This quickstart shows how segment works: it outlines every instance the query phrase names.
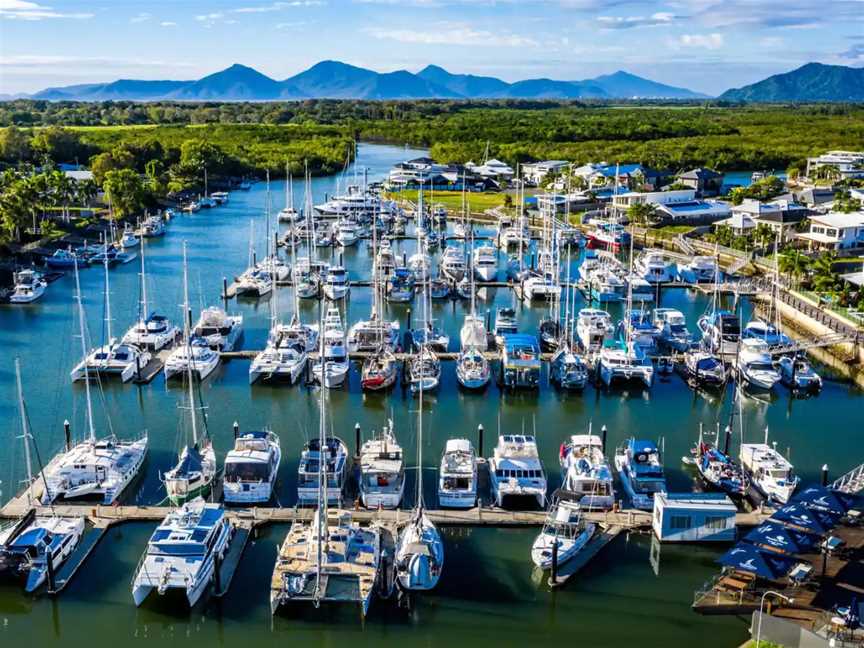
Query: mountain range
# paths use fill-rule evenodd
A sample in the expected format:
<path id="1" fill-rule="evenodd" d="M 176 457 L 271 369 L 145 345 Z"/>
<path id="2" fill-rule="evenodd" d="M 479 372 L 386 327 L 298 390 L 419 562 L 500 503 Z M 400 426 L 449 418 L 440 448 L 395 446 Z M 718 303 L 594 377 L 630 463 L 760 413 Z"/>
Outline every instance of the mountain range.
<path id="1" fill-rule="evenodd" d="M 335 61 L 323 61 L 296 75 L 281 81 L 273 79 L 247 66 L 236 64 L 200 79 L 191 81 L 150 81 L 123 79 L 111 82 L 48 88 L 28 97 L 32 99 L 90 101 L 119 100 L 149 101 L 166 100 L 191 101 L 244 101 L 299 100 L 313 98 L 381 100 L 386 99 L 495 99 L 664 98 L 694 99 L 706 96 L 692 91 L 655 82 L 622 71 L 584 81 L 561 81 L 549 79 L 533 79 L 509 83 L 493 77 L 453 74 L 438 66 L 430 65 L 416 74 L 404 70 L 381 73 Z"/>
<path id="2" fill-rule="evenodd" d="M 708 96 L 687 89 L 663 84 L 622 71 L 589 79 L 568 81 L 539 78 L 509 83 L 494 77 L 452 73 L 436 65 L 429 65 L 416 74 L 404 70 L 384 73 L 329 60 L 320 62 L 292 77 L 278 81 L 239 63 L 197 80 L 184 81 L 123 79 L 111 82 L 48 88 L 27 97 L 32 99 L 86 101 L 124 100 L 141 101 L 260 101 L 318 99 L 347 99 L 370 100 L 399 99 L 651 99 L 700 99 Z M 795 70 L 770 77 L 754 84 L 726 91 L 719 98 L 731 101 L 765 102 L 784 101 L 864 101 L 864 69 L 815 63 L 809 63 Z"/>

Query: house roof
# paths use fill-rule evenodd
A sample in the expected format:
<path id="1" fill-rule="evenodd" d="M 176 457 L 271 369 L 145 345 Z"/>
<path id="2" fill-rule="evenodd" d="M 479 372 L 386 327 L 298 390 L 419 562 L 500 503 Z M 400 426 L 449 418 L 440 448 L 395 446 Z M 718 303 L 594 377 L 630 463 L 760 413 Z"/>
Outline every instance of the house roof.
<path id="1" fill-rule="evenodd" d="M 735 229 L 741 230 L 755 228 L 756 224 L 749 214 L 741 212 L 733 212 L 732 216 L 717 222 L 716 225 L 725 225 Z"/>
<path id="2" fill-rule="evenodd" d="M 811 220 L 815 223 L 841 229 L 846 228 L 864 226 L 864 211 L 857 211 L 855 212 L 845 213 L 833 212 L 823 215 L 812 216 Z"/>
<path id="3" fill-rule="evenodd" d="M 797 209 L 769 213 L 756 216 L 757 221 L 761 222 L 783 224 L 796 224 L 801 222 L 807 217 L 808 211 L 804 208 L 795 208 Z"/>
<path id="4" fill-rule="evenodd" d="M 841 273 L 840 277 L 847 282 L 860 287 L 864 287 L 864 271 L 860 271 L 852 273 L 842 274 Z"/>
<path id="5" fill-rule="evenodd" d="M 700 167 L 685 172 L 680 175 L 679 178 L 684 179 L 694 179 L 705 180 L 722 178 L 723 174 L 708 168 Z"/>

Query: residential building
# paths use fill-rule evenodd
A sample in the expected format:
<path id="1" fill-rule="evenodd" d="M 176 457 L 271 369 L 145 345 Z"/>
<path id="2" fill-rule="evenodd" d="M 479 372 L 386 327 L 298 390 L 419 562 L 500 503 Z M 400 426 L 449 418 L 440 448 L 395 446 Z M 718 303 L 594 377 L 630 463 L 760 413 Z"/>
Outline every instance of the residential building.
<path id="1" fill-rule="evenodd" d="M 637 185 L 649 191 L 654 191 L 663 185 L 669 177 L 668 173 L 654 170 L 639 164 L 613 164 L 601 163 L 584 165 L 573 170 L 573 174 L 583 178 L 590 187 L 597 186 L 603 186 L 616 183 L 621 186 L 633 187 Z"/>
<path id="2" fill-rule="evenodd" d="M 515 174 L 514 170 L 507 164 L 499 160 L 493 158 L 486 161 L 482 165 L 477 165 L 472 162 L 465 163 L 466 171 L 476 174 L 483 178 L 490 178 L 499 181 L 508 181 L 512 179 Z"/>
<path id="3" fill-rule="evenodd" d="M 807 162 L 806 173 L 808 178 L 817 175 L 817 170 L 825 166 L 831 166 L 836 167 L 840 177 L 839 179 L 858 178 L 864 178 L 864 152 L 842 151 L 831 151 L 816 157 L 808 158 Z"/>
<path id="4" fill-rule="evenodd" d="M 751 216 L 745 212 L 737 212 L 727 218 L 714 223 L 715 227 L 725 226 L 730 228 L 735 236 L 745 236 L 752 230 L 756 228 L 757 224 Z"/>
<path id="5" fill-rule="evenodd" d="M 814 215 L 810 217 L 810 228 L 808 232 L 799 234 L 798 238 L 807 242 L 810 249 L 838 250 L 851 248 L 864 247 L 864 211 L 845 213 L 832 212 L 824 215 Z"/>
<path id="6" fill-rule="evenodd" d="M 567 161 L 561 160 L 547 160 L 543 161 L 523 164 L 521 167 L 521 173 L 524 180 L 529 184 L 537 186 L 541 184 L 548 175 L 553 174 L 560 174 L 571 164 Z"/>
<path id="7" fill-rule="evenodd" d="M 710 197 L 717 196 L 721 193 L 724 177 L 724 175 L 711 169 L 701 167 L 684 172 L 678 176 L 677 182 L 695 190 L 698 197 Z"/>
<path id="8" fill-rule="evenodd" d="M 794 227 L 806 218 L 811 213 L 808 209 L 789 198 L 776 198 L 772 201 L 763 203 L 755 199 L 744 199 L 741 204 L 730 207 L 732 214 L 747 217 L 757 226 L 761 224 L 767 225 L 776 233 L 783 232 L 784 241 L 794 238 Z"/>

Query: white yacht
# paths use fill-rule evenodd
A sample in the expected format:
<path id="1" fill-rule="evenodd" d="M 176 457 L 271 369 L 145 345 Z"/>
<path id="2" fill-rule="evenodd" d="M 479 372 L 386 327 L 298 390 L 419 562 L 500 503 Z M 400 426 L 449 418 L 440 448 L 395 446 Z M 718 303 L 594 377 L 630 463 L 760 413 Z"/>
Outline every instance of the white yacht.
<path id="1" fill-rule="evenodd" d="M 204 338 L 194 337 L 186 343 L 182 343 L 171 352 L 166 361 L 163 369 L 166 379 L 171 379 L 177 376 L 182 376 L 190 369 L 199 380 L 205 380 L 220 364 L 220 354 L 212 349 Z"/>
<path id="2" fill-rule="evenodd" d="M 625 282 L 614 269 L 606 265 L 602 265 L 590 273 L 589 278 L 590 295 L 592 300 L 601 303 L 615 302 L 624 300 L 625 286 Z"/>
<path id="3" fill-rule="evenodd" d="M 348 461 L 349 455 L 346 443 L 337 437 L 327 436 L 324 440 L 323 453 L 320 439 L 316 437 L 305 444 L 301 452 L 298 470 L 298 484 L 297 488 L 298 502 L 301 506 L 317 506 L 319 483 L 322 479 L 326 480 L 324 491 L 327 504 L 342 505 L 342 494 L 348 472 Z M 318 475 L 323 461 L 325 476 Z"/>
<path id="4" fill-rule="evenodd" d="M 690 262 L 678 265 L 678 274 L 681 281 L 689 283 L 708 283 L 717 281 L 721 274 L 714 256 L 695 256 Z"/>
<path id="5" fill-rule="evenodd" d="M 319 358 L 312 365 L 312 379 L 327 388 L 335 388 L 344 384 L 350 369 L 350 365 L 344 330 L 338 309 L 331 307 L 327 312 L 320 338 L 320 349 Z"/>
<path id="6" fill-rule="evenodd" d="M 249 383 L 253 384 L 260 380 L 267 382 L 284 380 L 291 385 L 295 384 L 306 369 L 308 358 L 305 345 L 280 335 L 275 337 L 271 335 L 264 350 L 255 356 L 250 364 L 249 375 Z"/>
<path id="7" fill-rule="evenodd" d="M 460 385 L 466 389 L 473 390 L 482 390 L 487 386 L 491 378 L 491 369 L 489 360 L 485 357 L 484 353 L 477 347 L 468 347 L 462 349 L 457 358 L 456 369 L 456 377 Z"/>
<path id="8" fill-rule="evenodd" d="M 273 289 L 273 279 L 270 273 L 260 269 L 256 266 L 246 271 L 236 278 L 235 283 L 235 293 L 239 296 L 263 297 L 271 293 Z"/>
<path id="9" fill-rule="evenodd" d="M 619 475 L 620 482 L 635 508 L 645 510 L 653 510 L 654 495 L 659 492 L 666 492 L 666 483 L 660 450 L 655 442 L 631 438 L 616 450 L 614 461 L 616 469 Z"/>
<path id="10" fill-rule="evenodd" d="M 369 509 L 396 509 L 400 504 L 403 496 L 405 484 L 405 473 L 403 452 L 395 437 L 392 420 L 388 420 L 388 424 L 377 434 L 362 444 L 359 452 L 361 473 L 360 482 L 360 496 L 363 506 Z"/>
<path id="11" fill-rule="evenodd" d="M 488 460 L 491 491 L 498 506 L 502 507 L 514 500 L 526 500 L 544 509 L 546 502 L 547 481 L 539 456 L 535 437 L 531 435 L 516 434 L 512 435 L 500 435 L 492 456 Z"/>
<path id="12" fill-rule="evenodd" d="M 47 283 L 41 274 L 31 269 L 25 269 L 14 274 L 14 286 L 13 291 L 9 298 L 10 303 L 19 304 L 31 303 L 39 299 L 44 293 L 47 287 Z"/>
<path id="13" fill-rule="evenodd" d="M 464 319 L 464 323 L 460 330 L 460 338 L 461 348 L 464 349 L 471 347 L 477 348 L 481 350 L 486 350 L 487 346 L 487 334 L 484 319 L 476 314 L 467 314 Z"/>
<path id="14" fill-rule="evenodd" d="M 542 300 L 551 301 L 559 298 L 563 289 L 553 273 L 545 272 L 547 273 L 532 273 L 521 282 L 523 300 L 530 303 L 535 300 Z"/>
<path id="15" fill-rule="evenodd" d="M 461 247 L 457 247 L 449 246 L 444 249 L 440 264 L 440 268 L 443 275 L 455 282 L 461 281 L 466 273 L 466 259 Z"/>
<path id="16" fill-rule="evenodd" d="M 236 348 L 243 332 L 243 315 L 228 315 L 223 309 L 214 306 L 203 309 L 199 318 L 193 329 L 193 336 L 203 338 L 214 351 L 230 352 Z"/>
<path id="17" fill-rule="evenodd" d="M 653 383 L 654 369 L 650 360 L 638 346 L 617 341 L 603 345 L 599 353 L 599 371 L 602 382 L 608 387 L 614 383 L 635 381 L 640 382 L 649 389 Z"/>
<path id="18" fill-rule="evenodd" d="M 653 324 L 659 331 L 658 339 L 660 344 L 675 351 L 685 351 L 691 346 L 691 335 L 686 326 L 686 320 L 683 314 L 679 310 L 670 308 L 655 308 L 653 312 Z"/>
<path id="19" fill-rule="evenodd" d="M 141 349 L 145 349 L 156 352 L 174 343 L 179 335 L 179 330 L 166 316 L 160 315 L 156 312 L 149 312 L 149 306 L 145 268 L 145 256 L 146 246 L 142 244 L 141 251 L 141 281 L 140 285 L 141 297 L 139 304 L 139 318 L 127 331 L 122 339 L 122 343 L 133 345 Z"/>
<path id="20" fill-rule="evenodd" d="M 576 333 L 582 348 L 587 352 L 594 352 L 600 350 L 607 338 L 614 334 L 614 327 L 611 316 L 607 311 L 591 308 L 584 308 L 579 311 L 576 324 Z"/>
<path id="21" fill-rule="evenodd" d="M 477 500 L 478 474 L 478 466 L 476 454 L 472 444 L 468 439 L 448 439 L 446 443 L 440 466 L 438 492 L 438 502 L 441 507 L 465 509 L 475 507 Z"/>
<path id="22" fill-rule="evenodd" d="M 59 570 L 79 544 L 85 530 L 85 521 L 83 517 L 58 517 L 52 511 L 51 515 L 37 514 L 32 470 L 31 447 L 34 443 L 24 402 L 20 370 L 20 360 L 15 358 L 15 368 L 19 410 L 23 432 L 22 437 L 27 473 L 27 490 L 26 499 L 29 510 L 22 518 L 0 524 L 0 580 L 23 582 L 26 593 L 31 593 L 40 588 L 49 575 L 49 569 L 53 571 Z"/>
<path id="23" fill-rule="evenodd" d="M 493 331 L 496 343 L 499 347 L 503 346 L 505 336 L 518 333 L 518 327 L 515 310 L 508 307 L 502 307 L 497 310 Z"/>
<path id="24" fill-rule="evenodd" d="M 544 570 L 552 568 L 553 560 L 553 548 L 557 544 L 556 557 L 557 565 L 562 565 L 572 558 L 588 544 L 596 530 L 596 524 L 585 520 L 579 503 L 568 498 L 566 494 L 561 493 L 553 500 L 542 529 L 533 543 L 531 553 L 532 562 L 539 568 Z"/>
<path id="25" fill-rule="evenodd" d="M 345 219 L 338 222 L 336 226 L 335 240 L 341 247 L 348 247 L 357 243 L 362 233 L 362 229 L 358 223 L 352 220 Z"/>
<path id="26" fill-rule="evenodd" d="M 767 443 L 742 443 L 740 449 L 740 463 L 749 476 L 751 485 L 764 497 L 770 501 L 782 505 L 787 504 L 798 485 L 800 481 L 799 477 L 794 473 L 792 463 L 776 450 L 776 443 L 774 447 Z"/>
<path id="27" fill-rule="evenodd" d="M 148 238 L 161 236 L 165 234 L 165 222 L 160 216 L 156 215 L 150 216 L 143 223 L 141 228 L 142 236 Z"/>
<path id="28" fill-rule="evenodd" d="M 494 246 L 488 245 L 482 245 L 475 249 L 473 255 L 473 269 L 475 277 L 481 281 L 493 281 L 496 279 L 498 270 L 498 251 Z"/>
<path id="29" fill-rule="evenodd" d="M 646 251 L 636 260 L 635 265 L 637 273 L 644 279 L 650 283 L 654 284 L 659 283 L 667 283 L 673 280 L 673 275 L 670 270 L 670 266 L 664 258 L 662 253 L 654 251 Z"/>
<path id="30" fill-rule="evenodd" d="M 364 352 L 373 352 L 383 347 L 391 351 L 395 350 L 399 343 L 400 324 L 397 320 L 387 321 L 378 316 L 377 311 L 373 310 L 369 320 L 361 320 L 352 325 L 348 332 L 347 343 L 349 353 Z"/>
<path id="31" fill-rule="evenodd" d="M 741 333 L 740 322 L 738 316 L 727 311 L 713 309 L 698 319 L 697 327 L 708 350 L 724 356 L 734 356 L 737 352 Z"/>
<path id="32" fill-rule="evenodd" d="M 286 163 L 285 206 L 279 212 L 276 219 L 280 222 L 294 223 L 302 217 L 301 213 L 294 207 L 293 190 L 293 182 L 289 162 Z"/>
<path id="33" fill-rule="evenodd" d="M 346 297 L 350 291 L 350 281 L 348 271 L 343 267 L 339 265 L 332 265 L 327 270 L 323 280 L 323 292 L 325 297 L 329 300 L 334 301 L 342 299 Z"/>
<path id="34" fill-rule="evenodd" d="M 783 384 L 791 389 L 804 392 L 821 390 L 822 385 L 822 381 L 821 377 L 813 368 L 808 360 L 802 355 L 796 356 L 783 356 L 778 360 L 777 364 Z"/>
<path id="35" fill-rule="evenodd" d="M 268 430 L 247 432 L 236 435 L 233 449 L 227 453 L 225 460 L 223 483 L 223 496 L 226 503 L 235 504 L 254 504 L 270 502 L 281 461 L 281 449 L 279 436 Z"/>
<path id="36" fill-rule="evenodd" d="M 592 434 L 590 424 L 588 434 L 572 435 L 562 446 L 559 456 L 562 474 L 562 490 L 576 498 L 583 509 L 594 510 L 606 510 L 611 509 L 615 501 L 612 472 L 604 455 L 601 437 Z"/>
<path id="37" fill-rule="evenodd" d="M 741 339 L 740 348 L 736 360 L 736 367 L 741 380 L 751 389 L 770 391 L 781 379 L 779 371 L 775 368 L 774 363 L 767 344 L 762 340 L 755 338 Z"/>
<path id="38" fill-rule="evenodd" d="M 119 243 L 120 247 L 125 250 L 137 247 L 141 241 L 135 233 L 134 229 L 127 223 L 125 227 Z"/>
<path id="39" fill-rule="evenodd" d="M 139 607 L 155 589 L 160 596 L 175 588 L 184 592 L 190 608 L 195 606 L 215 578 L 215 572 L 222 558 L 228 553 L 234 532 L 233 524 L 229 521 L 221 504 L 207 504 L 200 497 L 170 512 L 156 529 L 148 542 L 147 549 L 136 571 L 132 586 L 133 600 Z"/>

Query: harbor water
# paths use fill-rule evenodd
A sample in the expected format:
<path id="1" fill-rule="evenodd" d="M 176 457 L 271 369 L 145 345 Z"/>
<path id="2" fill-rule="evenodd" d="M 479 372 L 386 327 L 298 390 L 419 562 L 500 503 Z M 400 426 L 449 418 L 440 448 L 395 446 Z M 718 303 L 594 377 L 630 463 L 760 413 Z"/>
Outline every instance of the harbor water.
<path id="1" fill-rule="evenodd" d="M 522 645 L 537 639 L 594 646 L 736 645 L 746 639 L 746 622 L 737 618 L 700 617 L 689 611 L 694 590 L 717 571 L 718 547 L 655 547 L 647 535 L 620 536 L 564 589 L 553 592 L 533 574 L 529 551 L 536 529 L 445 529 L 446 562 L 439 588 L 418 598 L 410 613 L 379 601 L 362 624 L 357 611 L 319 612 L 304 608 L 271 621 L 268 600 L 269 577 L 286 526 L 269 526 L 248 546 L 228 595 L 187 610 L 175 600 L 153 601 L 135 609 L 129 583 L 153 525 L 133 523 L 111 529 L 67 590 L 57 599 L 27 597 L 16 587 L 0 586 L 0 642 L 6 646 L 26 635 L 34 646 L 112 646 L 125 639 L 144 640 L 156 648 L 194 640 L 195 645 L 284 644 L 397 646 L 409 641 L 431 646 Z M 558 448 L 567 435 L 608 427 L 608 455 L 627 438 L 663 439 L 670 491 L 693 490 L 695 476 L 681 461 L 696 440 L 699 425 L 727 424 L 730 395 L 696 393 L 677 375 L 659 378 L 649 390 L 608 390 L 589 385 L 583 394 L 561 394 L 549 385 L 545 369 L 540 392 L 506 394 L 493 385 L 482 395 L 459 391 L 452 362 L 444 362 L 441 388 L 425 400 L 424 492 L 428 506 L 435 507 L 436 468 L 447 438 L 466 436 L 477 444 L 477 424 L 485 426 L 484 455 L 488 457 L 498 432 L 535 432 L 551 489 L 559 485 Z M 44 462 L 63 445 L 63 419 L 70 420 L 75 437 L 85 432 L 84 388 L 70 383 L 69 372 L 80 357 L 71 275 L 50 285 L 44 297 L 32 306 L 0 306 L 0 412 L 2 500 L 19 490 L 24 471 L 14 385 L 14 357 L 20 357 L 29 419 Z M 179 321 L 182 301 L 181 244 L 187 242 L 192 310 L 220 303 L 223 276 L 230 281 L 248 266 L 250 219 L 259 257 L 265 250 L 265 186 L 261 182 L 247 192 L 232 192 L 228 205 L 174 218 L 165 236 L 147 241 L 147 281 L 151 306 Z M 837 476 L 864 460 L 862 393 L 829 375 L 819 396 L 799 400 L 779 385 L 772 396 L 744 399 L 741 420 L 735 420 L 735 442 L 761 440 L 766 429 L 806 482 L 816 480 L 823 463 Z M 277 505 L 292 506 L 296 503 L 296 473 L 301 446 L 318 431 L 318 398 L 314 387 L 248 385 L 248 359 L 226 362 L 201 386 L 208 426 L 220 460 L 231 447 L 233 421 L 243 430 L 269 428 L 280 434 L 283 457 L 277 488 Z M 105 381 L 93 390 L 98 434 L 128 437 L 149 433 L 150 453 L 143 474 L 124 501 L 153 505 L 165 499 L 159 475 L 172 466 L 188 434 L 181 384 L 166 384 L 161 375 L 144 386 Z M 408 458 L 415 456 L 416 399 L 398 387 L 386 395 L 361 393 L 356 365 L 346 388 L 327 393 L 329 427 L 354 450 L 354 425 L 359 422 L 364 438 L 391 419 Z M 137 261 L 110 270 L 111 320 L 104 311 L 104 272 L 98 267 L 81 272 L 81 284 L 92 343 L 122 334 L 138 316 L 139 266 Z M 244 315 L 243 349 L 263 349 L 270 321 L 270 301 L 229 301 L 228 312 Z M 507 288 L 486 288 L 476 302 L 481 313 L 514 304 L 522 331 L 535 332 L 547 309 L 520 305 Z M 392 164 L 423 153 L 396 147 L 361 144 L 357 166 L 369 168 L 369 179 L 381 179 Z M 692 331 L 711 298 L 696 291 L 670 287 L 660 294 L 662 305 L 682 310 Z M 450 335 L 454 351 L 468 302 L 445 301 L 433 304 L 432 316 Z M 371 289 L 355 286 L 343 307 L 343 320 L 352 323 L 370 314 Z M 352 279 L 369 279 L 369 240 L 342 253 Z M 313 180 L 315 203 L 352 180 L 351 168 L 345 176 Z M 270 297 L 283 320 L 290 317 L 294 302 L 287 288 Z M 284 182 L 272 185 L 273 215 L 284 205 Z M 390 307 L 386 315 L 408 326 L 408 306 Z M 318 318 L 318 302 L 300 304 L 306 322 Z M 397 254 L 413 254 L 413 240 L 393 243 Z M 302 183 L 296 183 L 295 202 L 302 206 Z M 409 306 L 417 323 L 420 299 Z M 617 320 L 622 307 L 611 306 Z M 406 493 L 413 493 L 411 473 Z"/>

